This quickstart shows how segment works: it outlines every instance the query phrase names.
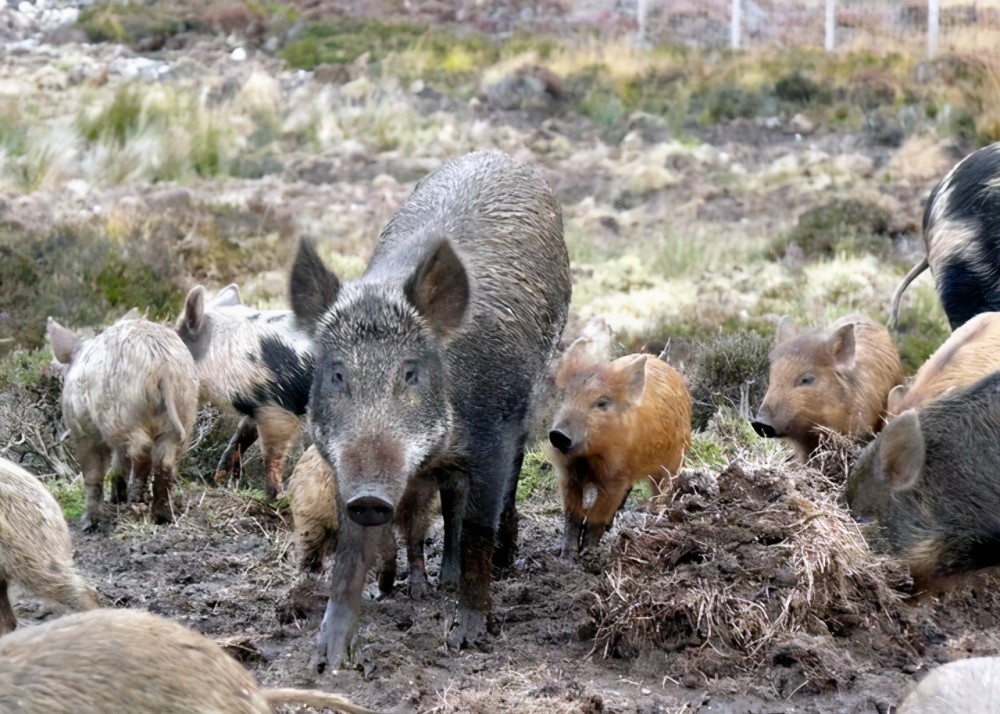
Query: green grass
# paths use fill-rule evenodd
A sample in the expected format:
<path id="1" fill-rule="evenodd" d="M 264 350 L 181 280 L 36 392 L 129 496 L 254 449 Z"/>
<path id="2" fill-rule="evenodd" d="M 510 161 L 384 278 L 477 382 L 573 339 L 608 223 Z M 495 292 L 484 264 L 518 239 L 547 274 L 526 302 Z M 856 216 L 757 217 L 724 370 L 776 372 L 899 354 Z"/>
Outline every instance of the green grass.
<path id="1" fill-rule="evenodd" d="M 533 450 L 526 453 L 524 459 L 517 487 L 516 502 L 522 503 L 537 495 L 550 495 L 555 493 L 557 488 L 555 471 L 540 450 Z"/>
<path id="2" fill-rule="evenodd" d="M 321 64 L 350 64 L 366 53 L 374 60 L 383 57 L 390 52 L 396 52 L 412 47 L 426 30 L 417 26 L 399 23 L 385 23 L 375 20 L 347 20 L 339 22 L 314 22 L 307 25 L 301 36 L 283 48 L 279 54 L 293 68 L 310 70 Z"/>
<path id="3" fill-rule="evenodd" d="M 99 141 L 111 142 L 123 147 L 131 137 L 138 133 L 142 114 L 142 98 L 139 90 L 129 85 L 123 85 L 116 92 L 111 102 L 94 115 L 82 114 L 77 121 L 77 129 L 88 144 L 93 144 Z"/>
<path id="4" fill-rule="evenodd" d="M 69 520 L 76 520 L 83 516 L 85 509 L 85 497 L 80 478 L 72 481 L 60 480 L 49 480 L 44 483 L 59 505 L 65 518 Z"/>
<path id="5" fill-rule="evenodd" d="M 0 359 L 0 390 L 6 390 L 12 388 L 30 388 L 36 386 L 43 378 L 43 373 L 51 363 L 51 354 L 48 349 L 27 350 L 23 349 L 15 349 Z"/>

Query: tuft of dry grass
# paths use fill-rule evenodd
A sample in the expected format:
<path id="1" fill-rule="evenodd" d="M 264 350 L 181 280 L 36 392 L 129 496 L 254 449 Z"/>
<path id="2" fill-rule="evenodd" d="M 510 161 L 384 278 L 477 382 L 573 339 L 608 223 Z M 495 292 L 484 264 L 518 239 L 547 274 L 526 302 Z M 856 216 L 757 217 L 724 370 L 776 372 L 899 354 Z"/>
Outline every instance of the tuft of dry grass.
<path id="1" fill-rule="evenodd" d="M 821 692 L 851 676 L 849 658 L 845 661 L 834 638 L 863 639 L 873 630 L 907 648 L 897 621 L 903 597 L 898 590 L 907 583 L 904 567 L 895 560 L 872 554 L 860 530 L 840 501 L 840 489 L 857 445 L 831 437 L 810 465 L 777 464 L 774 453 L 746 449 L 716 477 L 710 472 L 681 472 L 675 492 L 664 499 L 657 514 L 620 531 L 614 547 L 616 563 L 595 591 L 590 613 L 596 628 L 594 651 L 603 656 L 633 656 L 654 648 L 685 652 L 690 665 L 710 677 L 745 672 L 786 658 L 794 661 L 802 678 L 795 687 Z"/>

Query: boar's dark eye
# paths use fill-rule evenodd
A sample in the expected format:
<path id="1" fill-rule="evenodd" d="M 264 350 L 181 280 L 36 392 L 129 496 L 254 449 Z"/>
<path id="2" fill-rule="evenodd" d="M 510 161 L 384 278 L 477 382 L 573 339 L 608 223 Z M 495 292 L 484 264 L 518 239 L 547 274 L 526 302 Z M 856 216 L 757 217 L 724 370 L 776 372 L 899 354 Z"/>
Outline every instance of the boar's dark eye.
<path id="1" fill-rule="evenodd" d="M 407 385 L 414 386 L 419 382 L 418 369 L 416 363 L 406 363 L 404 366 L 404 379 Z"/>
<path id="2" fill-rule="evenodd" d="M 601 397 L 594 404 L 595 408 L 599 409 L 603 411 L 609 409 L 613 403 L 610 397 Z"/>
<path id="3" fill-rule="evenodd" d="M 331 367 L 329 375 L 330 383 L 335 387 L 340 387 L 344 386 L 346 379 L 344 367 L 340 364 L 335 364 Z"/>
<path id="4" fill-rule="evenodd" d="M 812 384 L 815 380 L 815 375 L 811 373 L 806 373 L 801 375 L 797 381 L 797 386 L 803 386 Z"/>

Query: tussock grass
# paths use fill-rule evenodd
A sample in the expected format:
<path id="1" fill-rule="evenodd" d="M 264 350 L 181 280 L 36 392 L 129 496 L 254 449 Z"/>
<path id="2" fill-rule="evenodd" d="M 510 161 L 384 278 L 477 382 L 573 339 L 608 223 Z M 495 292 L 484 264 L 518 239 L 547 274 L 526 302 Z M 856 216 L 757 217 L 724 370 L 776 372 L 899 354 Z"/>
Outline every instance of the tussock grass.
<path id="1" fill-rule="evenodd" d="M 755 444 L 736 420 L 713 421 L 714 440 L 733 457 L 717 477 L 712 470 L 683 471 L 673 494 L 663 500 L 659 513 L 636 525 L 622 528 L 614 546 L 615 564 L 595 591 L 590 613 L 596 627 L 595 651 L 603 656 L 632 656 L 653 648 L 689 648 L 689 658 L 709 677 L 748 671 L 782 657 L 789 658 L 802 670 L 806 691 L 822 691 L 853 676 L 850 661 L 840 657 L 833 638 L 848 634 L 861 639 L 869 628 L 878 628 L 905 646 L 894 617 L 902 601 L 897 589 L 907 581 L 901 565 L 871 553 L 860 531 L 838 499 L 854 444 L 830 441 L 821 460 L 806 466 L 790 464 L 787 450 Z M 716 453 L 705 465 L 716 466 L 724 458 Z"/>

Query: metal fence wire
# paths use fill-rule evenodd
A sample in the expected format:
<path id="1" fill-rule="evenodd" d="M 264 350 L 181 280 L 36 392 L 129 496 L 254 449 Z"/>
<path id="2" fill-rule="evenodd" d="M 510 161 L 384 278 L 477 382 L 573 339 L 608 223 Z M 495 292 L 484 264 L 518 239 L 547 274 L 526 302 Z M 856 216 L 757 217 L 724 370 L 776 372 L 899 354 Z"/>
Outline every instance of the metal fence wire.
<path id="1" fill-rule="evenodd" d="M 823 47 L 831 51 L 839 49 L 884 49 L 896 47 L 922 51 L 931 56 L 942 51 L 996 52 L 1000 47 L 1000 0 L 634 0 L 640 41 L 653 44 L 679 44 L 696 48 Z"/>

